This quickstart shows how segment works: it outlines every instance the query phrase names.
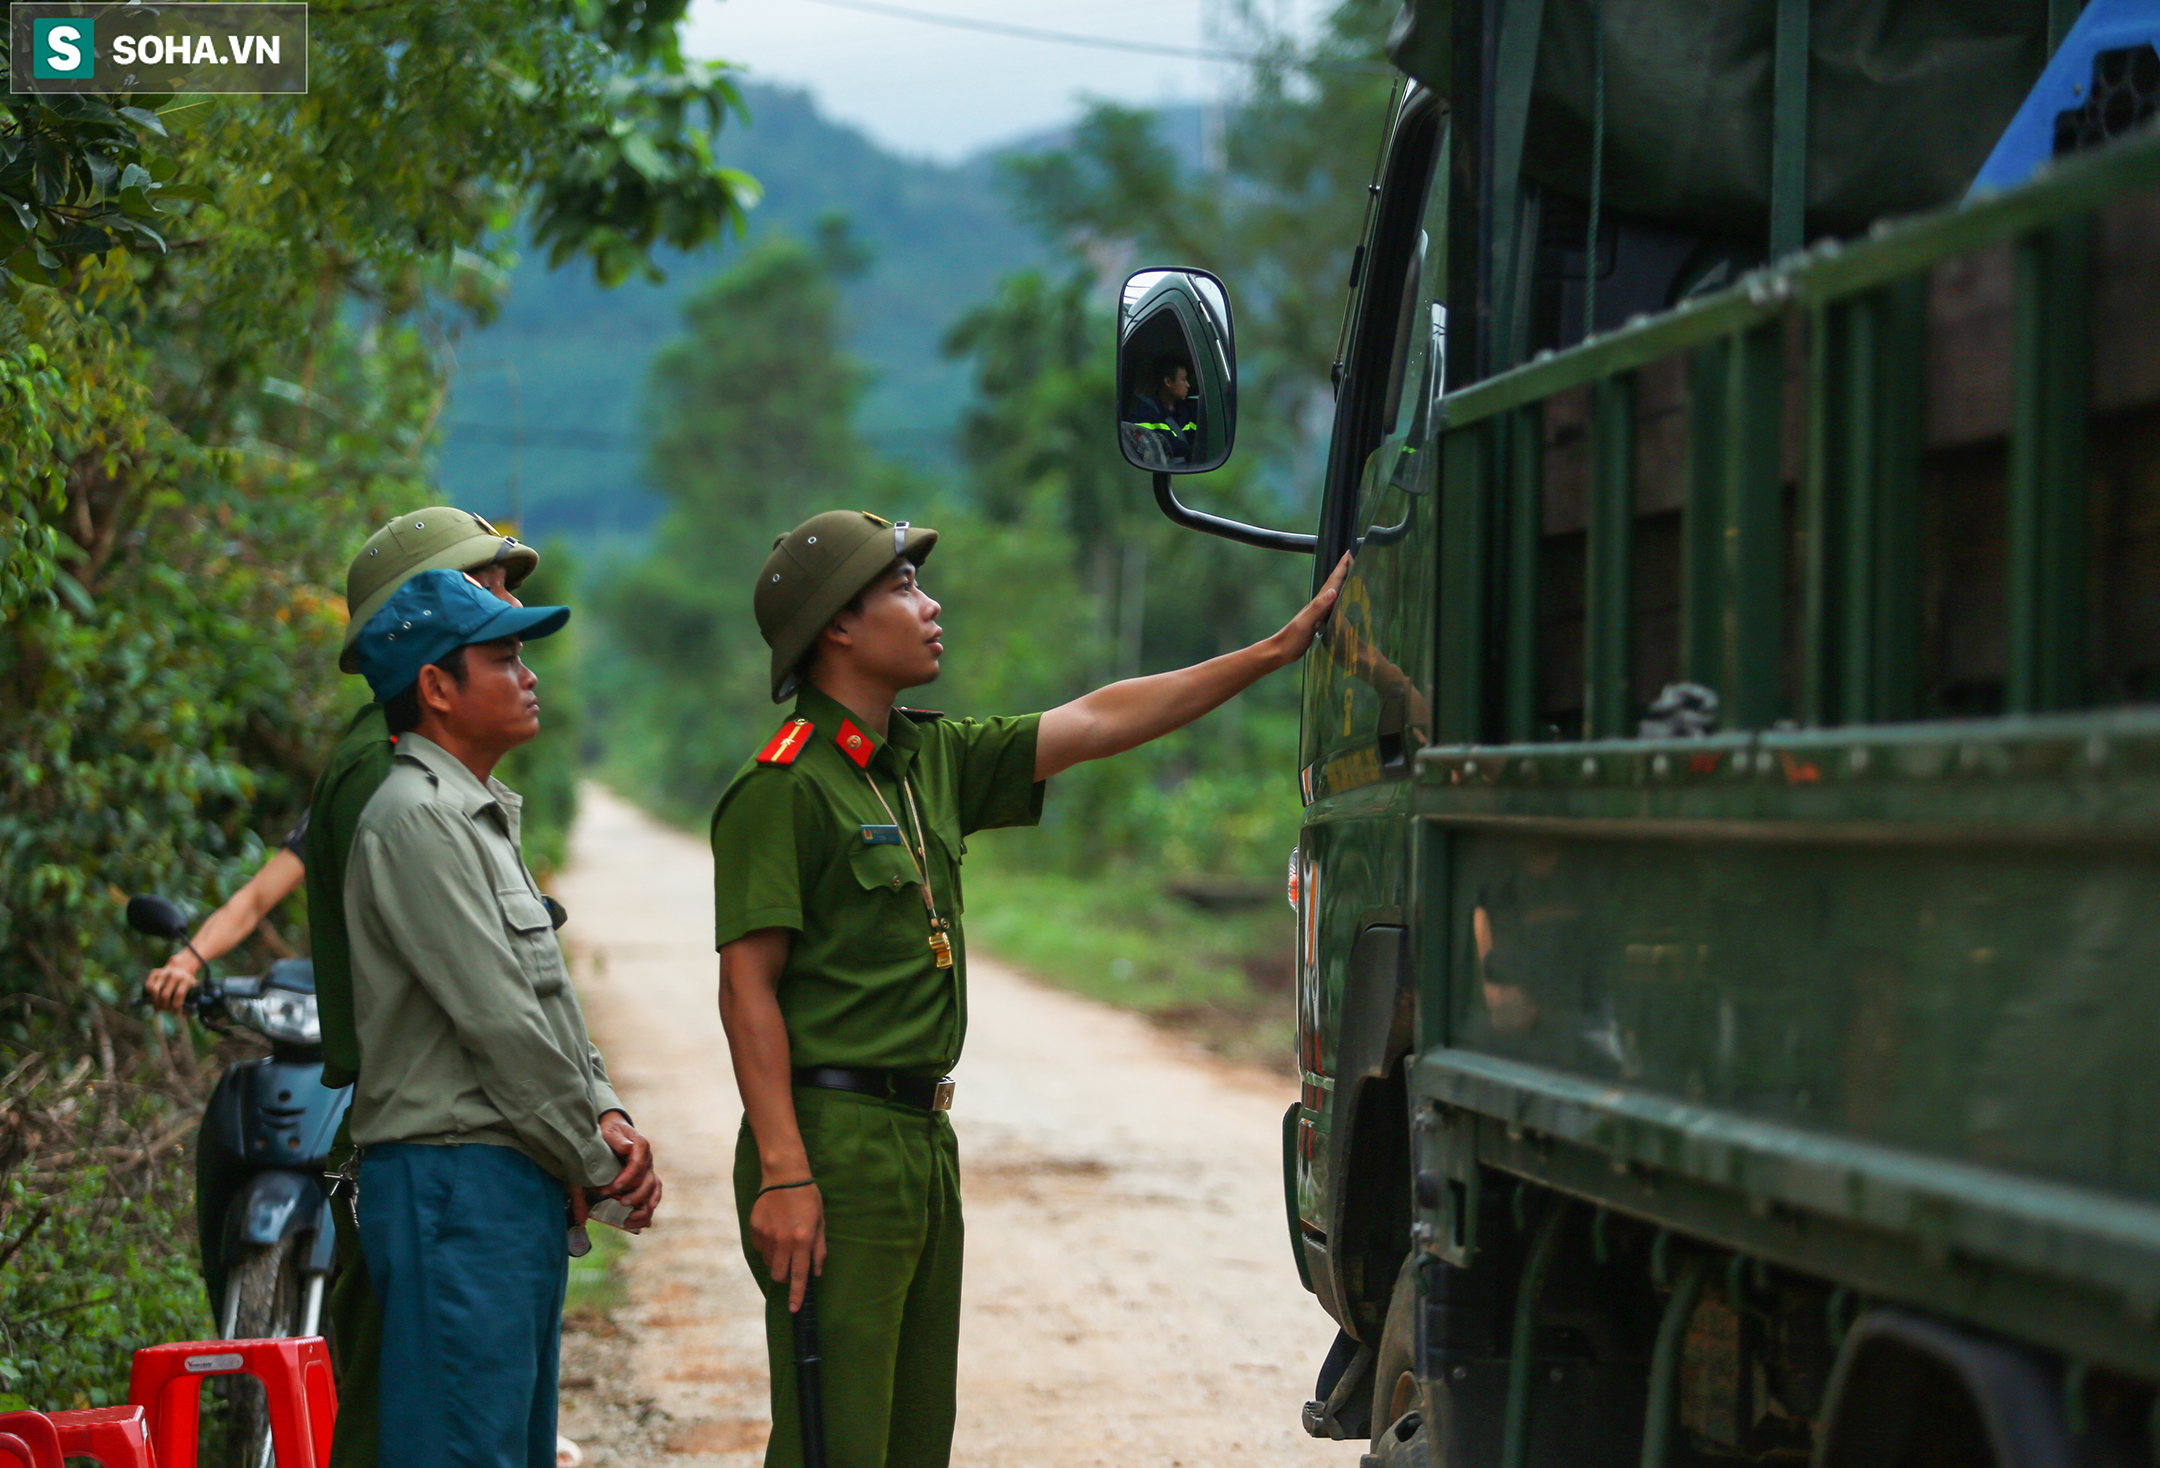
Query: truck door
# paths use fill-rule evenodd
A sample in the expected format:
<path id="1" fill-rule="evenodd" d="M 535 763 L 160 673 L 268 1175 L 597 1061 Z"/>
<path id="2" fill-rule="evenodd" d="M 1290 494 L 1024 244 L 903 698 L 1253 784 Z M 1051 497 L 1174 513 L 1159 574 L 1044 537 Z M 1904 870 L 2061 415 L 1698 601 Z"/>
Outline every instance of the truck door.
<path id="1" fill-rule="evenodd" d="M 1446 120 L 1435 98 L 1415 92 L 1404 105 L 1389 151 L 1348 339 L 1321 531 L 1323 566 L 1347 550 L 1356 558 L 1336 613 L 1306 665 L 1302 771 L 1306 811 L 1300 845 L 1299 1052 L 1303 1078 L 1293 1181 L 1309 1271 L 1321 1300 L 1340 1321 L 1359 1313 L 1371 1286 L 1362 1243 L 1371 1232 L 1330 1189 L 1365 1124 L 1404 1126 L 1402 1104 L 1362 1096 L 1384 1038 L 1343 1033 L 1359 1014 L 1389 1023 L 1396 964 L 1355 960 L 1359 953 L 1395 953 L 1404 908 L 1408 776 L 1412 755 L 1431 733 L 1431 628 L 1437 520 L 1434 412 L 1446 347 L 1446 187 L 1436 163 L 1444 154 Z M 1346 1039 L 1361 1057 L 1356 1075 L 1341 1074 Z M 1387 995 L 1348 994 L 1351 985 L 1382 985 Z"/>
<path id="2" fill-rule="evenodd" d="M 1341 381 L 1316 573 L 1323 575 L 1346 549 L 1356 557 L 1336 614 L 1307 667 L 1303 760 L 1308 803 L 1378 780 L 1407 774 L 1407 758 L 1430 727 L 1430 639 L 1437 475 L 1433 408 L 1446 352 L 1446 185 L 1434 165 L 1444 149 L 1445 121 L 1433 99 L 1414 94 L 1399 125 L 1372 234 L 1359 256 L 1364 272 Z"/>

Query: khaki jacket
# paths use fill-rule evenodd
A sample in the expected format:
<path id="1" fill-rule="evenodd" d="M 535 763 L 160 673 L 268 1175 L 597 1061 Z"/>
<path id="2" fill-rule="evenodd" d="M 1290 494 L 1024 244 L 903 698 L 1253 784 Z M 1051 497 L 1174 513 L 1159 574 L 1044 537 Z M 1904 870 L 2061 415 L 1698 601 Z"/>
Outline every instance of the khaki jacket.
<path id="1" fill-rule="evenodd" d="M 596 1186 L 612 1182 L 622 1165 L 598 1133 L 600 1115 L 621 1108 L 590 1038 L 548 913 L 520 854 L 521 798 L 493 778 L 483 783 L 458 760 L 420 734 L 401 735 L 390 771 L 361 814 L 349 854 L 344 889 L 356 1023 L 364 1062 L 350 1109 L 354 1142 L 491 1143 L 515 1147 L 563 1182 Z"/>

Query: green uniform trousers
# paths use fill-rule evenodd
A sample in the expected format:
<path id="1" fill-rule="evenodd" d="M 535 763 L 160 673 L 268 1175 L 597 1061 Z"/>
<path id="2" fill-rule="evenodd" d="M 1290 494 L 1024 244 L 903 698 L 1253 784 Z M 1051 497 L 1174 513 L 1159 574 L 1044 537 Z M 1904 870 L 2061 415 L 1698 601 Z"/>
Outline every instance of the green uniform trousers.
<path id="1" fill-rule="evenodd" d="M 794 1096 L 801 1131 L 824 1204 L 828 1259 L 816 1286 L 828 1468 L 946 1468 L 954 1427 L 963 1243 L 957 1143 L 947 1118 L 866 1096 L 823 1089 L 796 1088 Z M 765 1295 L 774 1428 L 765 1459 L 767 1468 L 798 1468 L 802 1463 L 792 1325 L 785 1284 L 775 1285 L 750 1236 L 748 1220 L 761 1178 L 757 1148 L 746 1124 L 739 1137 L 734 1178 L 745 1256 Z"/>
<path id="2" fill-rule="evenodd" d="M 371 1284 L 350 1199 L 339 1199 L 330 1203 L 337 1239 L 338 1268 L 326 1302 L 327 1335 L 337 1375 L 339 1406 L 329 1468 L 378 1468 L 378 1417 L 379 1361 L 385 1316 Z M 348 1117 L 340 1123 L 326 1167 L 338 1171 L 352 1154 Z"/>

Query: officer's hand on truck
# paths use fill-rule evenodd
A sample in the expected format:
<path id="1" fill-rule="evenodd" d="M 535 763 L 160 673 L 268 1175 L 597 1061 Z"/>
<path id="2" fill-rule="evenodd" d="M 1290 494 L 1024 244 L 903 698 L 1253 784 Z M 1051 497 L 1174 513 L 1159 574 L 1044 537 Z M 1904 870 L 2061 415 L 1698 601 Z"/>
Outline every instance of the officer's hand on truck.
<path id="1" fill-rule="evenodd" d="M 1313 646 L 1328 615 L 1334 610 L 1353 558 L 1346 552 L 1318 592 L 1280 631 L 1254 644 L 1189 667 L 1108 684 L 1043 714 L 1039 726 L 1035 778 L 1043 781 L 1077 764 L 1125 752 L 1190 724 L 1266 676 L 1294 664 Z"/>

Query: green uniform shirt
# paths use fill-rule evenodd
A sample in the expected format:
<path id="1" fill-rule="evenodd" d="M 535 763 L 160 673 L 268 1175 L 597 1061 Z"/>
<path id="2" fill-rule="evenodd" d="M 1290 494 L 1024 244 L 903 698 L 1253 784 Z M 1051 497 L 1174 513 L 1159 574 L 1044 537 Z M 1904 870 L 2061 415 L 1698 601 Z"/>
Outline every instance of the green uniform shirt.
<path id="1" fill-rule="evenodd" d="M 360 816 L 391 767 L 393 746 L 379 704 L 369 703 L 357 713 L 332 753 L 314 788 L 302 857 L 307 872 L 306 899 L 324 1057 L 323 1084 L 336 1088 L 351 1084 L 359 1070 L 359 1044 L 354 1022 L 350 961 L 343 902 L 346 862 Z"/>
<path id="2" fill-rule="evenodd" d="M 462 763 L 417 732 L 400 737 L 391 769 L 365 808 L 349 852 L 344 895 L 357 1030 L 367 1063 L 353 1092 L 351 1134 L 357 1144 L 486 1142 L 514 1146 L 565 1183 L 599 1186 L 614 1181 L 621 1164 L 598 1132 L 601 1114 L 621 1107 L 587 1031 L 547 909 L 519 854 L 521 799 L 497 780 L 480 781 Z"/>
<path id="3" fill-rule="evenodd" d="M 895 710 L 886 739 L 880 741 L 845 708 L 813 687 L 802 689 L 795 713 L 810 725 L 798 751 L 781 762 L 745 764 L 724 792 L 713 818 L 717 946 L 764 928 L 789 928 L 796 935 L 777 990 L 794 1065 L 870 1066 L 934 1079 L 959 1059 L 967 1020 L 960 864 L 967 834 L 983 829 L 1034 824 L 1040 818 L 1044 788 L 1033 776 L 1039 715 L 959 721 Z M 929 918 L 910 856 L 916 833 L 899 782 L 911 786 L 923 828 L 937 913 L 949 922 L 955 966 L 939 970 L 929 943 Z M 864 827 L 890 827 L 897 819 L 908 846 L 866 839 Z"/>

